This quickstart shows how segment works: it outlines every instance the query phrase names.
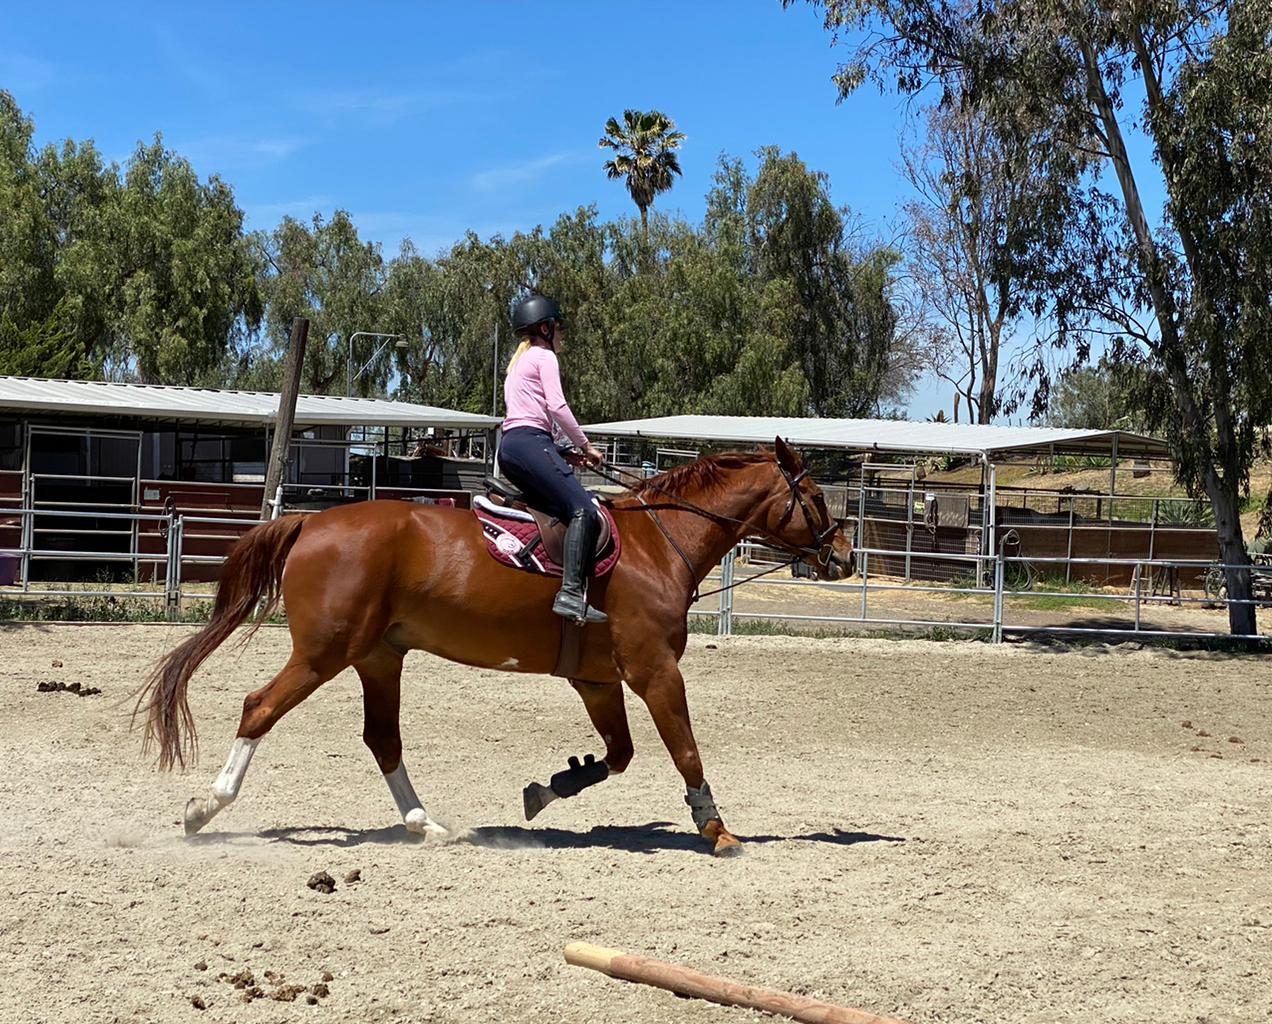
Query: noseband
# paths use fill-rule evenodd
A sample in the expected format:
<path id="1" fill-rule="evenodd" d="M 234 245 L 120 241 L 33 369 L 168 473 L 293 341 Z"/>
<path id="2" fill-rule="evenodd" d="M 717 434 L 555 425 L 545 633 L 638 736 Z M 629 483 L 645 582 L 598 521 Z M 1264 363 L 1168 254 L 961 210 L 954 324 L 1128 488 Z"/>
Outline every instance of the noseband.
<path id="1" fill-rule="evenodd" d="M 779 523 L 779 529 L 791 517 L 797 504 L 802 512 L 807 526 L 814 539 L 814 546 L 795 549 L 801 552 L 814 555 L 819 565 L 827 567 L 833 557 L 833 539 L 841 528 L 841 524 L 830 516 L 830 526 L 823 530 L 818 528 L 815 518 L 806 498 L 799 487 L 800 482 L 811 474 L 806 466 L 797 475 L 793 475 L 779 463 L 779 468 L 790 490 L 790 496 Z"/>

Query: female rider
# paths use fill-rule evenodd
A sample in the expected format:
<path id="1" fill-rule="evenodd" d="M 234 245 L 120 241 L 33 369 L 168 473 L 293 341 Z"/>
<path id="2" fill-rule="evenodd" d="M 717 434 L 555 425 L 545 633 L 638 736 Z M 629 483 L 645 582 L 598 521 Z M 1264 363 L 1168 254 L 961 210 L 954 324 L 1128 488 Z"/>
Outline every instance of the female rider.
<path id="1" fill-rule="evenodd" d="M 555 614 L 581 622 L 605 622 L 608 616 L 586 604 L 586 582 L 591 572 L 601 524 L 600 511 L 553 441 L 554 427 L 582 451 L 582 460 L 593 467 L 603 461 L 603 454 L 590 443 L 579 426 L 563 394 L 557 355 L 564 340 L 564 318 L 556 301 L 534 293 L 517 304 L 512 317 L 513 331 L 522 340 L 508 365 L 504 387 L 506 410 L 498 459 L 504 475 L 524 493 L 529 504 L 551 514 L 568 525 L 564 541 L 562 585 L 552 607 Z"/>

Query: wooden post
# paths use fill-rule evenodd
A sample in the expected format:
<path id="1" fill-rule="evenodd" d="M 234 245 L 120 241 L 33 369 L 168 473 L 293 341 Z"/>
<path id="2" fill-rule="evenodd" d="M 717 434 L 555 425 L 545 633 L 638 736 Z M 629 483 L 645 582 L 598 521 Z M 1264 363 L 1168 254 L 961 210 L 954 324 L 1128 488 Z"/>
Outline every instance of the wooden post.
<path id="1" fill-rule="evenodd" d="M 297 317 L 293 321 L 289 346 L 285 366 L 285 381 L 276 416 L 273 442 L 267 466 L 260 517 L 263 521 L 271 519 L 271 501 L 283 481 L 287 460 L 309 326 L 309 319 Z"/>
<path id="2" fill-rule="evenodd" d="M 749 986 L 696 972 L 667 963 L 579 942 L 568 944 L 565 950 L 566 963 L 595 970 L 610 976 L 671 991 L 678 995 L 699 998 L 721 1004 L 761 1010 L 812 1024 L 905 1024 L 896 1019 L 883 1017 L 859 1010 L 834 1005 L 780 991 Z"/>

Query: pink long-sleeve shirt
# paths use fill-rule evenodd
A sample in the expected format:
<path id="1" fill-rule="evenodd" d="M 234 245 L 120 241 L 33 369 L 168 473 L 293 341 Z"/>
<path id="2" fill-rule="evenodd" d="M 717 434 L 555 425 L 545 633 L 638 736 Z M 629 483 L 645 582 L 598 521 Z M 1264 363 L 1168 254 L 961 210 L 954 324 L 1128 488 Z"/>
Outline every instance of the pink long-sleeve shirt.
<path id="1" fill-rule="evenodd" d="M 534 427 L 554 435 L 553 424 L 572 442 L 581 449 L 589 443 L 566 401 L 561 384 L 558 358 L 554 351 L 542 345 L 532 344 L 520 357 L 506 377 L 504 386 L 506 414 L 502 427 L 504 431 L 519 427 Z"/>

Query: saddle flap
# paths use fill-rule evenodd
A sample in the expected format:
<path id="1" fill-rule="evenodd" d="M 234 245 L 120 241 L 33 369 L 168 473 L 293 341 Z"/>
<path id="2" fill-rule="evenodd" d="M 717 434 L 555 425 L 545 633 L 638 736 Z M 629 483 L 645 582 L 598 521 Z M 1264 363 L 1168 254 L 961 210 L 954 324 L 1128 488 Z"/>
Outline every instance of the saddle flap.
<path id="1" fill-rule="evenodd" d="M 539 526 L 541 539 L 547 556 L 558 565 L 563 564 L 563 555 L 564 541 L 567 525 L 554 517 L 530 508 L 531 512 Z M 601 513 L 601 525 L 595 549 L 595 555 L 598 559 L 608 546 L 611 536 L 610 521 L 607 515 Z"/>
<path id="2" fill-rule="evenodd" d="M 518 489 L 508 482 L 492 475 L 485 477 L 484 484 L 488 492 L 499 496 L 506 501 L 524 503 L 525 497 Z"/>
<path id="3" fill-rule="evenodd" d="M 511 567 L 542 574 L 561 576 L 565 525 L 543 513 L 500 505 L 480 496 L 473 496 L 472 512 L 479 523 L 488 552 L 498 561 Z M 599 578 L 607 574 L 617 562 L 621 551 L 620 537 L 614 526 L 610 511 L 601 506 L 602 528 L 598 539 L 596 561 L 592 574 L 593 578 Z"/>

